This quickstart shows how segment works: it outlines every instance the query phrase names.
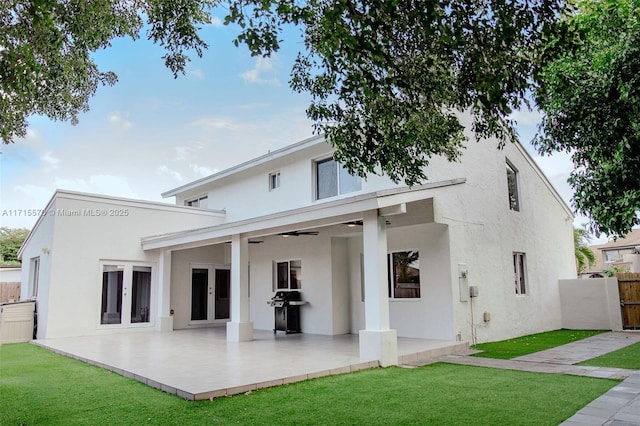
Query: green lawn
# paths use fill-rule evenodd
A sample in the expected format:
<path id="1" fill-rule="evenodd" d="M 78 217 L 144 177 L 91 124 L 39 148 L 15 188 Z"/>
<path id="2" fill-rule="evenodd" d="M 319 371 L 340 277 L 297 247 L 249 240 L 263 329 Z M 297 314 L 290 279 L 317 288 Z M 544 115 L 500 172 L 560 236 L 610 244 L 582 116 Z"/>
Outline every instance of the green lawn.
<path id="1" fill-rule="evenodd" d="M 211 401 L 189 402 L 151 388 L 108 371 L 60 356 L 30 344 L 14 344 L 0 346 L 0 425 L 34 424 L 90 424 L 94 425 L 131 424 L 191 425 L 212 424 L 427 424 L 517 424 L 556 425 L 619 382 L 616 381 L 564 375 L 543 374 L 444 364 L 436 364 L 414 369 L 382 368 L 322 378 Z"/>
<path id="2" fill-rule="evenodd" d="M 562 345 L 605 332 L 596 330 L 571 330 L 561 329 L 553 331 L 529 335 L 507 340 L 496 342 L 478 344 L 472 348 L 484 351 L 473 356 L 503 359 L 509 359 Z"/>
<path id="3" fill-rule="evenodd" d="M 580 365 L 593 366 L 622 368 L 636 370 L 640 370 L 640 343 L 636 343 L 626 347 L 610 353 L 586 361 L 579 364 Z"/>

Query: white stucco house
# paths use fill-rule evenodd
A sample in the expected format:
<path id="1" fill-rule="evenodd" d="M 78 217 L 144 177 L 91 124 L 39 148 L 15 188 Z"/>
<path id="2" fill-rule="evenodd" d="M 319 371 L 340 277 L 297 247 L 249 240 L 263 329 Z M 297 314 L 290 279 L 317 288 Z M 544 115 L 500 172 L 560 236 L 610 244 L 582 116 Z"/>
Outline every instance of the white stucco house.
<path id="1" fill-rule="evenodd" d="M 302 332 L 327 335 L 359 334 L 361 356 L 376 357 L 384 366 L 397 363 L 397 336 L 470 341 L 491 341 L 557 328 L 561 325 L 558 279 L 576 277 L 573 249 L 572 213 L 519 142 L 498 150 L 496 141 L 470 142 L 459 164 L 432 158 L 426 184 L 409 188 L 375 174 L 363 180 L 350 175 L 332 159 L 332 149 L 322 137 L 314 137 L 163 193 L 164 198 L 175 197 L 175 205 L 56 190 L 20 252 L 23 264 L 23 299 L 38 298 L 38 339 L 113 333 L 171 331 L 199 327 L 225 326 L 228 341 L 252 340 L 253 331 L 274 329 L 274 308 L 267 303 L 277 291 L 299 290 L 306 305 L 300 306 Z"/>

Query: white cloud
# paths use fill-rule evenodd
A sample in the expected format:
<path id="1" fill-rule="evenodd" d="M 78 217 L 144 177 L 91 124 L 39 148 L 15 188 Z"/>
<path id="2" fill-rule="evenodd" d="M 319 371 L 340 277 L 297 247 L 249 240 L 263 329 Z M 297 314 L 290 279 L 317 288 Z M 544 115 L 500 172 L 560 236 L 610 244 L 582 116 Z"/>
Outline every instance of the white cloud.
<path id="1" fill-rule="evenodd" d="M 190 164 L 190 166 L 189 166 L 196 176 L 201 177 L 208 176 L 218 172 L 219 170 L 220 169 L 214 168 L 209 168 L 204 166 L 200 166 L 196 164 Z"/>
<path id="2" fill-rule="evenodd" d="M 205 79 L 205 75 L 203 70 L 199 68 L 195 68 L 197 69 L 187 69 L 187 73 L 188 75 L 193 77 L 198 80 L 203 80 Z"/>
<path id="3" fill-rule="evenodd" d="M 171 169 L 165 165 L 162 165 L 158 167 L 157 172 L 158 175 L 165 175 L 165 174 L 170 176 L 175 180 L 182 182 L 183 180 L 182 175 L 178 172 L 174 170 Z"/>
<path id="4" fill-rule="evenodd" d="M 509 119 L 516 120 L 519 125 L 530 126 L 536 125 L 541 121 L 542 115 L 539 110 L 533 110 L 531 111 L 525 108 L 526 109 L 517 110 L 513 111 L 508 117 Z"/>
<path id="5" fill-rule="evenodd" d="M 266 58 L 258 57 L 255 62 L 254 68 L 243 73 L 239 75 L 245 82 L 259 84 L 278 84 L 279 82 L 277 78 L 273 76 L 269 78 L 265 77 L 265 74 L 273 75 L 273 66 L 271 58 Z"/>
<path id="6" fill-rule="evenodd" d="M 42 162 L 45 164 L 44 171 L 47 172 L 53 171 L 59 167 L 60 159 L 53 156 L 51 152 L 46 152 L 41 158 Z"/>
<path id="7" fill-rule="evenodd" d="M 215 16 L 213 17 L 212 17 L 210 25 L 216 27 L 223 27 L 224 25 L 223 21 L 220 18 L 216 16 Z"/>
<path id="8" fill-rule="evenodd" d="M 221 118 L 213 117 L 206 117 L 193 121 L 191 124 L 201 128 L 201 129 L 209 131 L 212 130 L 216 130 L 230 128 L 232 127 L 232 123 L 229 121 Z"/>
<path id="9" fill-rule="evenodd" d="M 114 111 L 109 114 L 108 119 L 109 123 L 110 123 L 115 127 L 121 130 L 125 130 L 131 127 L 132 123 L 125 116 L 129 114 L 124 114 L 119 111 Z"/>

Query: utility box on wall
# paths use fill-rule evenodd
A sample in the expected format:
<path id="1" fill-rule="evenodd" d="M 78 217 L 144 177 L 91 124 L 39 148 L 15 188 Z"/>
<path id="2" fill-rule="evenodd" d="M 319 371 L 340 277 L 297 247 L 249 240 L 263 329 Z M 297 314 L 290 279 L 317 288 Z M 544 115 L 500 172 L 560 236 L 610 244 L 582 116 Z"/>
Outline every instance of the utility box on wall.
<path id="1" fill-rule="evenodd" d="M 469 286 L 469 296 L 472 298 L 478 297 L 479 292 L 477 286 Z"/>
<path id="2" fill-rule="evenodd" d="M 468 274 L 467 265 L 463 263 L 459 263 L 458 266 L 459 290 L 460 302 L 469 302 L 469 295 Z"/>

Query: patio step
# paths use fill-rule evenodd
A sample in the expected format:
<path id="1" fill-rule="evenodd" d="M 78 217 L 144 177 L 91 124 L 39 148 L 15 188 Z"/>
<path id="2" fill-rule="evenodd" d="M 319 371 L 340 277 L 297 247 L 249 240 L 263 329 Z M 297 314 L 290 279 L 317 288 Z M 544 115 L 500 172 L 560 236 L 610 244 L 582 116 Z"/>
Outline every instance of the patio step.
<path id="1" fill-rule="evenodd" d="M 436 362 L 442 357 L 448 355 L 461 355 L 466 354 L 470 351 L 468 342 L 456 342 L 445 346 L 440 347 L 406 355 L 402 355 L 398 357 L 398 362 L 400 366 L 407 367 L 416 367 L 425 365 Z"/>

